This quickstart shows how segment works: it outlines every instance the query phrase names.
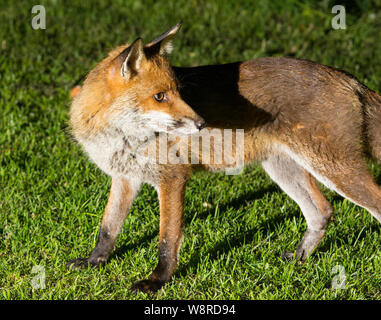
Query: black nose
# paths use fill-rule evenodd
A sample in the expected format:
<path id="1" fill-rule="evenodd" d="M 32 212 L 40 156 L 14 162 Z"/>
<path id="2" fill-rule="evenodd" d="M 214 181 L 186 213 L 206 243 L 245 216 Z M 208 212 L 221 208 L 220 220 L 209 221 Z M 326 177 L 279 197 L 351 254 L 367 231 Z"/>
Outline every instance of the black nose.
<path id="1" fill-rule="evenodd" d="M 195 124 L 198 130 L 202 130 L 206 125 L 206 122 L 203 120 L 199 120 L 195 122 Z"/>

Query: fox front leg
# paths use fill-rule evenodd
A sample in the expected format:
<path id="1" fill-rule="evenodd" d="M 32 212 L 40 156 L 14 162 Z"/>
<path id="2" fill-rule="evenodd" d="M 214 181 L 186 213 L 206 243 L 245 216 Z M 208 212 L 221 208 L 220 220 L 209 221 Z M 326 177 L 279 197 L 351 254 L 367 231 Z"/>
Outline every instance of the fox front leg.
<path id="1" fill-rule="evenodd" d="M 160 224 L 159 247 L 159 262 L 149 278 L 136 283 L 130 288 L 134 292 L 140 291 L 147 292 L 154 292 L 160 289 L 165 283 L 169 281 L 177 266 L 178 258 L 178 253 L 180 249 L 183 233 L 183 216 L 185 189 L 186 183 L 189 177 L 187 172 L 182 172 L 176 169 L 176 172 L 172 172 L 172 176 L 164 179 L 160 185 L 159 191 L 160 211 Z"/>
<path id="2" fill-rule="evenodd" d="M 79 258 L 72 260 L 67 263 L 67 267 L 75 267 L 73 268 L 92 266 L 97 266 L 105 262 L 108 258 L 113 249 L 117 237 L 122 227 L 124 221 L 135 198 L 139 190 L 139 184 L 134 184 L 122 177 L 117 177 L 112 179 L 112 183 L 109 198 L 101 224 L 99 234 L 97 245 L 95 247 L 88 258 Z"/>

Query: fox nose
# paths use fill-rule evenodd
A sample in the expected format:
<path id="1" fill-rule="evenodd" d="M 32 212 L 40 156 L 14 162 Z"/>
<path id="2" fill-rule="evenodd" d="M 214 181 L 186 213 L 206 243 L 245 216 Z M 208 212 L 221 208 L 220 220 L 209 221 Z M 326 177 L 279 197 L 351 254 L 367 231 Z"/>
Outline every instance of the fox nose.
<path id="1" fill-rule="evenodd" d="M 196 125 L 197 129 L 201 131 L 206 125 L 206 124 L 205 120 L 201 119 L 199 121 L 198 119 L 195 123 L 195 127 Z"/>

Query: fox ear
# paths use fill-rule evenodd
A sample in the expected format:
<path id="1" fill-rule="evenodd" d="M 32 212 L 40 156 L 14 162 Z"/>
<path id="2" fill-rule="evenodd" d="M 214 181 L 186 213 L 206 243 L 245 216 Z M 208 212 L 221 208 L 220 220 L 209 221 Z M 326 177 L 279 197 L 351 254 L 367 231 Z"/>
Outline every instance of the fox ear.
<path id="1" fill-rule="evenodd" d="M 128 47 L 119 54 L 115 59 L 117 65 L 120 69 L 120 73 L 123 78 L 128 79 L 137 74 L 142 64 L 146 59 L 146 57 L 143 48 L 143 43 L 141 38 L 138 38 Z"/>
<path id="2" fill-rule="evenodd" d="M 180 28 L 182 24 L 182 22 L 180 22 L 171 28 L 166 32 L 162 34 L 146 45 L 145 45 L 144 49 L 148 57 L 157 54 L 164 55 L 169 54 L 171 53 L 173 48 L 172 45 L 172 41 L 174 37 Z"/>

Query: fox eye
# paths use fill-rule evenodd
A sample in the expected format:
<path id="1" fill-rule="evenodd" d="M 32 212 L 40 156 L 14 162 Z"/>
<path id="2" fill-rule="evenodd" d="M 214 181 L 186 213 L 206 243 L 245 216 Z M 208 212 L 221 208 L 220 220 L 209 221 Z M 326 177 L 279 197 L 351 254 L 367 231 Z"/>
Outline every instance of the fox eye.
<path id="1" fill-rule="evenodd" d="M 162 92 L 158 92 L 160 93 L 157 93 L 153 96 L 156 101 L 159 102 L 163 102 L 167 100 L 167 96 L 166 93 Z"/>

